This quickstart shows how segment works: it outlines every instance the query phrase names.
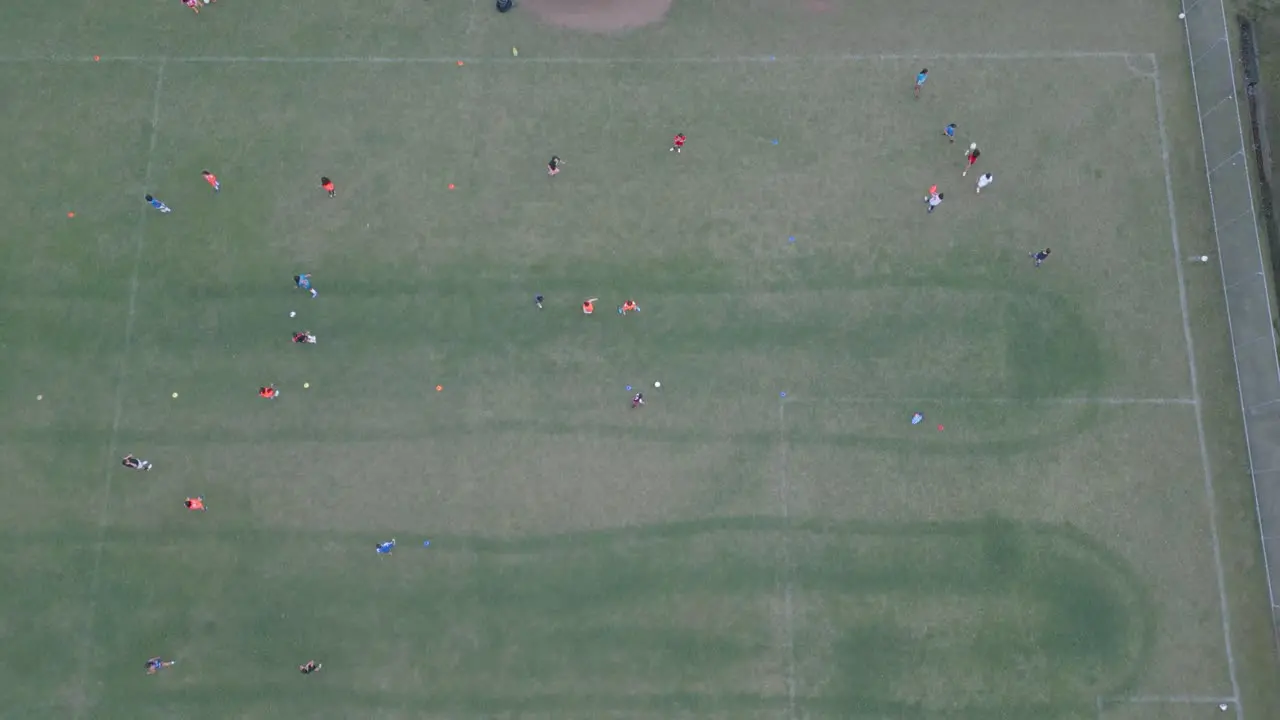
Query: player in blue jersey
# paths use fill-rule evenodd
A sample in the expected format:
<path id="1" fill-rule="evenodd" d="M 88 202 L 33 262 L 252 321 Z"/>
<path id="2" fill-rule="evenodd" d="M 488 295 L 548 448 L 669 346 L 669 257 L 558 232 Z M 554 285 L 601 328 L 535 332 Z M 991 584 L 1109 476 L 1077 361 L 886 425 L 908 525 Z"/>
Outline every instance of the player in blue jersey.
<path id="1" fill-rule="evenodd" d="M 393 552 L 396 542 L 394 538 L 389 541 L 383 542 L 376 545 L 375 549 L 378 554 L 390 554 Z"/>
<path id="2" fill-rule="evenodd" d="M 312 288 L 310 280 L 311 274 L 300 274 L 294 276 L 295 285 L 300 289 L 307 290 L 313 299 L 317 297 L 318 293 L 316 289 Z"/>
<path id="3" fill-rule="evenodd" d="M 166 214 L 172 212 L 170 208 L 165 204 L 148 193 L 144 199 L 151 206 L 162 213 Z"/>
<path id="4" fill-rule="evenodd" d="M 928 69 L 924 68 L 916 76 L 914 88 L 914 94 L 917 99 L 919 98 L 923 87 L 928 78 Z"/>

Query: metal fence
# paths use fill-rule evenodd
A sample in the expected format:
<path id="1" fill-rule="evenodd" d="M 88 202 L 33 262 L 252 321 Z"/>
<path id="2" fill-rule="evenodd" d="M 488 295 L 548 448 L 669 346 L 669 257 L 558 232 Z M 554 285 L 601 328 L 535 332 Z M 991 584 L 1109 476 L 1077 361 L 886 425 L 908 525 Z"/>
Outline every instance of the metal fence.
<path id="1" fill-rule="evenodd" d="M 1275 640 L 1280 618 L 1275 589 L 1280 578 L 1280 370 L 1269 280 L 1275 277 L 1265 259 L 1255 200 L 1255 184 L 1249 168 L 1249 152 L 1264 150 L 1256 120 L 1250 124 L 1258 141 L 1246 143 L 1237 94 L 1236 55 L 1232 52 L 1231 33 L 1223 0 L 1183 0 L 1186 35 L 1215 233 L 1256 505 L 1268 580 Z M 1243 52 L 1252 52 L 1252 37 L 1246 33 L 1240 47 Z M 1266 182 L 1265 163 L 1256 163 L 1261 181 Z M 1246 82 L 1249 100 L 1253 101 L 1255 82 Z"/>

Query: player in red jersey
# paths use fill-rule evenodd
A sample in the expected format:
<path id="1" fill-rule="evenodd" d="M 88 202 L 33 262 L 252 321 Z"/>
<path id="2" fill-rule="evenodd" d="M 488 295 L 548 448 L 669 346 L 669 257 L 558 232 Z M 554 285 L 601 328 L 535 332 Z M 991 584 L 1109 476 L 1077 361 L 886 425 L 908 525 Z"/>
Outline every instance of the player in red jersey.
<path id="1" fill-rule="evenodd" d="M 686 135 L 682 133 L 679 133 L 673 137 L 672 146 L 669 151 L 673 151 L 678 153 L 681 152 L 684 145 L 687 139 Z"/>
<path id="2" fill-rule="evenodd" d="M 207 170 L 202 170 L 202 176 L 204 179 L 211 187 L 215 193 L 220 192 L 220 183 L 216 175 Z"/>
<path id="3" fill-rule="evenodd" d="M 965 155 L 966 163 L 962 176 L 966 176 L 968 169 L 972 168 L 976 163 L 981 154 L 981 152 L 976 143 L 971 143 L 971 144 Z"/>

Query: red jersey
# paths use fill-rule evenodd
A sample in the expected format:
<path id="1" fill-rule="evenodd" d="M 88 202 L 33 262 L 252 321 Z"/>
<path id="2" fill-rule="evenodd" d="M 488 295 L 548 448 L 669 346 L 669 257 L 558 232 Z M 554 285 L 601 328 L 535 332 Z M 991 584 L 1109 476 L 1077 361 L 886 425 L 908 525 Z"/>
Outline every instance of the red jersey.
<path id="1" fill-rule="evenodd" d="M 682 147 L 687 139 L 685 135 L 680 134 L 673 137 L 673 147 Z"/>

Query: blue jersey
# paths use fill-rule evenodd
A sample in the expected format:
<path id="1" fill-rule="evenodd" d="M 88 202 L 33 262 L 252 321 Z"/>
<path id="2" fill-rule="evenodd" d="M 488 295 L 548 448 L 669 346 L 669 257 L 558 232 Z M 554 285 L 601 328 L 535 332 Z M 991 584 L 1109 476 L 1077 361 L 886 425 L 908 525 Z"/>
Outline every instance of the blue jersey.
<path id="1" fill-rule="evenodd" d="M 928 76 L 926 72 L 922 72 L 917 75 L 915 82 L 917 86 L 922 86 L 926 81 Z"/>
<path id="2" fill-rule="evenodd" d="M 394 538 L 392 541 L 383 542 L 378 544 L 375 549 L 378 554 L 390 554 L 395 546 Z"/>
<path id="3" fill-rule="evenodd" d="M 295 277 L 295 281 L 298 287 L 302 289 L 310 289 L 311 285 L 308 275 L 299 275 Z"/>
<path id="4" fill-rule="evenodd" d="M 948 125 L 944 130 L 944 134 L 949 137 L 954 137 L 956 130 L 956 125 Z"/>

